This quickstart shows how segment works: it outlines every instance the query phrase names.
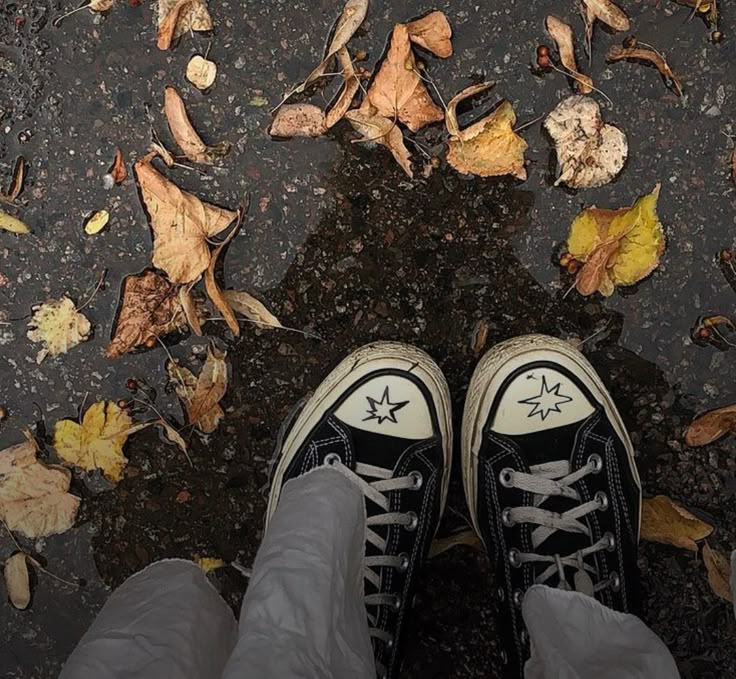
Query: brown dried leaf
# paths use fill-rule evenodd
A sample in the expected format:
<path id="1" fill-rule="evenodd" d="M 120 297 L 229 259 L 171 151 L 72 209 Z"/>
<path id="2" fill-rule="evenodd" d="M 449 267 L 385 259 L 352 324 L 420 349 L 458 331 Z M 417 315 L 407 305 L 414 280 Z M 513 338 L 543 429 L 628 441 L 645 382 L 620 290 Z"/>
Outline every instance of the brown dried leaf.
<path id="1" fill-rule="evenodd" d="M 5 561 L 4 568 L 4 575 L 6 587 L 11 604 L 17 609 L 24 610 L 30 605 L 31 598 L 27 556 L 24 552 L 17 552 Z"/>
<path id="2" fill-rule="evenodd" d="M 159 0 L 157 45 L 160 50 L 168 50 L 172 42 L 185 33 L 191 31 L 209 31 L 213 29 L 213 23 L 208 10 L 206 0 Z"/>
<path id="3" fill-rule="evenodd" d="M 280 107 L 276 114 L 269 130 L 269 134 L 273 137 L 288 138 L 297 136 L 306 137 L 318 137 L 324 134 L 327 130 L 324 111 L 316 105 L 305 103 L 287 104 Z"/>
<path id="4" fill-rule="evenodd" d="M 154 169 L 151 163 L 151 154 L 136 163 L 135 170 L 141 190 L 144 204 L 150 217 L 154 236 L 153 264 L 166 272 L 171 281 L 184 284 L 196 281 L 207 269 L 211 258 L 208 240 L 222 231 L 237 218 L 238 213 L 209 204 L 182 190 Z"/>
<path id="5" fill-rule="evenodd" d="M 245 291 L 227 290 L 222 293 L 225 300 L 234 311 L 241 314 L 250 320 L 255 322 L 259 327 L 266 328 L 278 328 L 283 327 L 278 319 L 257 299 Z"/>
<path id="6" fill-rule="evenodd" d="M 484 551 L 483 543 L 474 530 L 470 529 L 455 533 L 443 538 L 435 538 L 431 545 L 428 558 L 433 558 L 454 547 L 462 545 L 467 546 L 477 551 Z"/>
<path id="7" fill-rule="evenodd" d="M 187 320 L 175 287 L 166 278 L 150 269 L 141 274 L 128 276 L 123 282 L 121 300 L 112 340 L 105 351 L 108 358 L 116 358 L 141 345 L 152 346 L 158 338 L 173 332 L 186 330 Z"/>
<path id="8" fill-rule="evenodd" d="M 356 131 L 363 135 L 359 142 L 371 142 L 379 144 L 389 149 L 396 160 L 409 177 L 413 178 L 413 171 L 411 165 L 411 156 L 405 145 L 403 133 L 395 121 L 376 114 L 373 108 L 373 112 L 361 109 L 350 110 L 345 116 Z"/>
<path id="9" fill-rule="evenodd" d="M 188 116 L 183 100 L 174 87 L 168 86 L 165 90 L 165 112 L 170 130 L 174 139 L 187 158 L 193 162 L 210 165 L 214 165 L 216 161 L 229 153 L 231 146 L 228 142 L 222 142 L 213 146 L 206 145 L 195 130 Z"/>
<path id="10" fill-rule="evenodd" d="M 581 94 L 590 94 L 593 90 L 593 81 L 589 76 L 585 75 L 580 72 L 575 58 L 574 43 L 574 34 L 571 26 L 554 16 L 548 16 L 546 20 L 546 27 L 548 32 L 555 42 L 559 53 L 561 62 L 565 68 L 576 76 L 576 85 Z"/>
<path id="11" fill-rule="evenodd" d="M 27 441 L 0 452 L 0 517 L 6 524 L 9 530 L 18 532 L 31 539 L 62 533 L 71 528 L 74 523 L 81 499 L 68 493 L 71 480 L 71 472 L 64 467 L 44 464 L 36 458 L 37 445 L 29 436 Z"/>
<path id="12" fill-rule="evenodd" d="M 26 173 L 26 166 L 25 159 L 20 155 L 16 160 L 12 178 L 7 193 L 0 191 L 0 202 L 13 203 L 20 195 L 23 189 Z"/>
<path id="13" fill-rule="evenodd" d="M 731 565 L 727 557 L 719 552 L 711 549 L 707 541 L 703 548 L 703 558 L 707 571 L 709 583 L 713 592 L 719 597 L 729 602 L 733 603 L 734 599 L 731 587 Z"/>
<path id="14" fill-rule="evenodd" d="M 325 127 L 328 129 L 332 127 L 343 118 L 350 108 L 354 98 L 360 87 L 360 80 L 356 73 L 353 63 L 347 48 L 345 47 L 338 51 L 338 58 L 342 71 L 342 75 L 344 82 L 343 86 L 333 106 L 330 108 L 325 117 Z"/>
<path id="15" fill-rule="evenodd" d="M 696 418 L 688 428 L 685 433 L 685 441 L 688 446 L 696 447 L 709 444 L 721 438 L 736 429 L 736 404 L 731 405 L 710 411 Z"/>
<path id="16" fill-rule="evenodd" d="M 452 30 L 446 15 L 440 11 L 435 11 L 422 18 L 406 24 L 410 40 L 441 58 L 447 58 L 453 55 L 452 39 Z"/>
<path id="17" fill-rule="evenodd" d="M 431 123 L 443 120 L 444 114 L 443 110 L 435 104 L 422 80 L 411 45 L 407 25 L 400 24 L 395 26 L 388 52 L 379 70 L 369 88 L 368 93 L 360 109 L 363 114 L 372 113 L 371 105 L 379 115 L 390 120 L 399 120 L 405 124 L 414 132 Z"/>
<path id="18" fill-rule="evenodd" d="M 695 552 L 698 550 L 696 542 L 705 538 L 712 533 L 713 527 L 697 518 L 688 511 L 665 496 L 660 495 L 650 499 L 644 499 L 642 507 L 641 538 L 645 540 L 671 545 Z"/>
<path id="19" fill-rule="evenodd" d="M 681 80 L 672 70 L 663 55 L 654 49 L 639 47 L 625 48 L 621 46 L 613 46 L 609 51 L 606 58 L 610 62 L 614 62 L 624 60 L 636 60 L 648 62 L 654 65 L 660 72 L 667 83 L 670 84 L 678 96 L 683 96 L 684 93 Z"/>
<path id="20" fill-rule="evenodd" d="M 586 32 L 586 40 L 589 45 L 591 41 L 594 23 L 597 18 L 615 31 L 629 31 L 630 27 L 630 22 L 624 11 L 622 10 L 610 0 L 582 0 L 585 10 Z"/>
<path id="21" fill-rule="evenodd" d="M 186 368 L 179 366 L 171 361 L 167 362 L 167 370 L 171 379 L 174 383 L 177 395 L 184 404 L 187 415 L 188 424 L 197 426 L 204 433 L 213 433 L 224 416 L 224 412 L 218 403 L 224 397 L 227 387 L 227 366 L 225 362 L 226 354 L 210 346 L 205 363 L 198 379 Z"/>
<path id="22" fill-rule="evenodd" d="M 578 273 L 576 280 L 576 289 L 584 296 L 591 295 L 603 287 L 605 295 L 608 291 L 607 284 L 608 278 L 607 271 L 620 248 L 620 239 L 600 244 L 593 252 Z M 599 210 L 596 212 L 615 212 L 606 210 Z"/>
<path id="23" fill-rule="evenodd" d="M 528 144 L 512 130 L 516 122 L 516 117 L 511 104 L 505 100 L 489 115 L 461 131 L 458 123 L 456 110 L 459 103 L 466 99 L 491 88 L 494 84 L 489 82 L 465 88 L 448 103 L 446 118 L 446 126 L 451 136 L 447 158 L 448 163 L 460 172 L 482 176 L 499 176 L 509 174 L 523 180 L 527 178 L 524 155 Z"/>
<path id="24" fill-rule="evenodd" d="M 198 308 L 190 287 L 186 286 L 182 286 L 179 290 L 179 301 L 186 318 L 188 324 L 194 334 L 198 336 L 203 336 L 200 316 Z"/>
<path id="25" fill-rule="evenodd" d="M 110 176 L 112 177 L 115 184 L 120 184 L 127 178 L 127 170 L 124 161 L 122 150 L 118 147 L 116 151 L 113 163 L 109 171 Z"/>
<path id="26" fill-rule="evenodd" d="M 173 167 L 176 162 L 172 153 L 167 150 L 162 144 L 156 142 L 152 142 L 148 150 L 155 156 L 159 156 L 166 165 L 169 168 Z"/>
<path id="27" fill-rule="evenodd" d="M 236 337 L 240 335 L 240 328 L 236 317 L 230 305 L 223 296 L 222 292 L 215 279 L 215 271 L 218 259 L 220 254 L 234 236 L 239 228 L 240 222 L 231 231 L 226 238 L 214 251 L 208 268 L 205 275 L 205 285 L 207 293 L 217 309 L 222 313 L 228 326 Z"/>

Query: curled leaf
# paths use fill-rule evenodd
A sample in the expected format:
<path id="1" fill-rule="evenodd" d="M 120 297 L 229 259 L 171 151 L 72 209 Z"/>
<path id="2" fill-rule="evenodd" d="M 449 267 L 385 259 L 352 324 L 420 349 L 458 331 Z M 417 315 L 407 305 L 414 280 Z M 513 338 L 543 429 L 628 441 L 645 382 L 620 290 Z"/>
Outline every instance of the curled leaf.
<path id="1" fill-rule="evenodd" d="M 58 300 L 47 302 L 35 308 L 34 313 L 29 323 L 30 329 L 27 334 L 28 338 L 33 342 L 40 342 L 43 346 L 37 356 L 37 363 L 41 363 L 47 355 L 54 357 L 65 353 L 70 349 L 87 340 L 91 331 L 91 326 L 87 318 L 78 312 L 72 300 L 66 296 Z"/>
<path id="2" fill-rule="evenodd" d="M 106 210 L 99 210 L 90 215 L 85 222 L 84 229 L 85 233 L 89 235 L 93 235 L 98 233 L 103 230 L 108 223 L 110 218 L 109 212 Z"/>
<path id="3" fill-rule="evenodd" d="M 499 176 L 509 174 L 523 180 L 527 178 L 524 155 L 528 147 L 525 141 L 514 132 L 516 117 L 511 104 L 504 100 L 492 113 L 466 128 L 461 130 L 458 124 L 456 110 L 459 103 L 468 98 L 491 88 L 494 83 L 485 83 L 465 88 L 448 103 L 446 118 L 446 126 L 451 136 L 447 158 L 449 164 L 462 173 L 483 176 Z"/>
<path id="4" fill-rule="evenodd" d="M 192 31 L 209 31 L 213 29 L 213 23 L 208 10 L 206 0 L 159 0 L 157 47 L 162 50 L 169 49 L 173 41 L 185 33 Z"/>
<path id="5" fill-rule="evenodd" d="M 189 61 L 186 72 L 186 79 L 198 89 L 204 91 L 211 87 L 216 78 L 217 72 L 217 67 L 215 63 L 199 55 L 196 55 Z"/>
<path id="6" fill-rule="evenodd" d="M 182 286 L 179 291 L 179 301 L 186 318 L 188 324 L 195 335 L 202 336 L 203 334 L 201 326 L 201 321 L 199 311 L 195 300 L 190 288 L 187 286 Z"/>
<path id="7" fill-rule="evenodd" d="M 170 130 L 176 142 L 187 158 L 193 162 L 211 165 L 229 153 L 231 146 L 228 142 L 222 142 L 213 146 L 206 145 L 193 127 L 186 110 L 184 102 L 174 87 L 165 88 L 165 112 Z"/>
<path id="8" fill-rule="evenodd" d="M 705 538 L 712 533 L 713 527 L 699 519 L 666 496 L 660 495 L 650 499 L 644 499 L 642 505 L 641 538 L 645 540 L 671 545 L 695 552 L 698 550 L 696 542 Z"/>
<path id="9" fill-rule="evenodd" d="M 736 403 L 725 407 L 710 411 L 696 418 L 688 428 L 685 434 L 685 441 L 687 445 L 694 447 L 706 445 L 719 439 L 736 429 Z"/>
<path id="10" fill-rule="evenodd" d="M 263 303 L 245 291 L 227 290 L 222 293 L 225 300 L 230 307 L 237 313 L 241 314 L 250 320 L 255 322 L 259 327 L 266 328 L 278 328 L 283 327 L 278 319 L 267 309 Z"/>
<path id="11" fill-rule="evenodd" d="M 663 55 L 657 51 L 651 48 L 639 47 L 634 47 L 628 48 L 620 46 L 613 46 L 609 51 L 606 57 L 607 61 L 612 62 L 624 60 L 631 60 L 644 61 L 653 64 L 659 71 L 667 83 L 671 85 L 675 92 L 682 97 L 684 92 L 681 81 L 677 75 L 672 70 Z"/>
<path id="12" fill-rule="evenodd" d="M 714 594 L 727 601 L 733 603 L 734 599 L 733 592 L 731 588 L 731 579 L 732 575 L 731 566 L 727 557 L 719 552 L 712 549 L 706 541 L 703 548 L 703 558 L 707 571 L 708 577 L 708 581 Z"/>
<path id="13" fill-rule="evenodd" d="M 555 143 L 560 174 L 554 185 L 565 184 L 572 188 L 594 188 L 610 182 L 622 170 L 628 155 L 628 143 L 625 134 L 615 126 L 603 122 L 599 105 L 593 98 L 578 95 L 564 99 L 547 117 L 543 125 Z"/>
<path id="14" fill-rule="evenodd" d="M 122 150 L 118 147 L 116 151 L 112 166 L 109 171 L 109 173 L 115 184 L 120 184 L 127 178 L 127 169 L 125 165 Z"/>
<path id="15" fill-rule="evenodd" d="M 429 558 L 433 558 L 446 551 L 457 546 L 466 546 L 477 551 L 484 551 L 483 544 L 474 529 L 469 529 L 454 533 L 446 537 L 434 539 L 430 547 Z"/>
<path id="16" fill-rule="evenodd" d="M 11 604 L 17 609 L 24 610 L 30 605 L 31 598 L 27 556 L 24 552 L 18 552 L 5 561 L 4 568 L 4 575 L 6 587 Z"/>
<path id="17" fill-rule="evenodd" d="M 590 77 L 581 73 L 577 65 L 574 48 L 574 34 L 571 26 L 556 17 L 549 15 L 546 20 L 546 27 L 548 32 L 555 42 L 560 56 L 560 59 L 564 67 L 576 77 L 576 84 L 581 94 L 590 94 L 593 90 L 593 82 Z"/>
<path id="18" fill-rule="evenodd" d="M 17 532 L 31 539 L 35 539 L 65 532 L 74 524 L 81 499 L 70 494 L 71 472 L 63 467 L 46 464 L 37 459 L 37 445 L 30 435 L 26 442 L 11 447 L 0 452 L 0 517 L 11 531 Z"/>
<path id="19" fill-rule="evenodd" d="M 26 234 L 30 233 L 30 229 L 25 223 L 1 210 L 0 211 L 0 229 L 8 231 L 17 234 Z"/>
<path id="20" fill-rule="evenodd" d="M 389 149 L 396 160 L 409 177 L 413 178 L 413 173 L 410 154 L 405 145 L 403 133 L 395 121 L 381 116 L 368 110 L 357 109 L 348 112 L 345 117 L 362 136 L 359 142 L 374 143 L 384 146 Z"/>
<path id="21" fill-rule="evenodd" d="M 590 45 L 595 20 L 598 19 L 611 28 L 616 31 L 629 31 L 630 27 L 630 22 L 625 12 L 610 0 L 582 0 L 585 9 L 586 37 L 586 41 Z"/>
<path id="22" fill-rule="evenodd" d="M 448 58 L 453 55 L 452 39 L 452 30 L 446 15 L 440 11 L 434 11 L 427 15 L 406 25 L 410 40 L 414 43 L 442 58 Z"/>
<path id="23" fill-rule="evenodd" d="M 240 222 L 231 231 L 226 238 L 214 251 L 208 268 L 205 275 L 205 286 L 208 295 L 216 307 L 223 315 L 228 326 L 236 337 L 240 335 L 240 328 L 235 314 L 223 294 L 215 279 L 215 270 L 219 256 L 224 249 L 239 229 Z"/>
<path id="24" fill-rule="evenodd" d="M 327 130 L 324 111 L 316 105 L 305 103 L 287 104 L 279 108 L 269 130 L 269 134 L 273 137 L 288 138 L 297 136 L 308 137 L 318 137 L 324 134 Z"/>
<path id="25" fill-rule="evenodd" d="M 14 202 L 19 197 L 22 192 L 24 184 L 26 172 L 26 166 L 25 159 L 20 155 L 16 160 L 13 173 L 7 193 L 0 191 L 0 201 L 10 203 Z"/>
<path id="26" fill-rule="evenodd" d="M 327 129 L 332 127 L 343 118 L 350 108 L 354 98 L 360 88 L 360 80 L 356 72 L 350 54 L 345 46 L 338 51 L 338 58 L 342 71 L 342 75 L 344 82 L 343 86 L 334 103 L 327 113 L 324 120 L 324 124 Z"/>

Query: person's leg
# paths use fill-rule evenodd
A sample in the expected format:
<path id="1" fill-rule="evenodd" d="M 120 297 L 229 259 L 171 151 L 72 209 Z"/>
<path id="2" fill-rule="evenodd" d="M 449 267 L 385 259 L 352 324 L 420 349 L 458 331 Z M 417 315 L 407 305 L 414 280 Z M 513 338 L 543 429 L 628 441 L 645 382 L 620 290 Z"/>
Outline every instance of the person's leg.
<path id="1" fill-rule="evenodd" d="M 526 666 L 527 679 L 605 679 L 673 679 L 678 676 L 674 661 L 664 645 L 631 613 L 638 608 L 640 598 L 637 559 L 641 509 L 641 488 L 631 443 L 616 407 L 596 372 L 583 355 L 564 342 L 544 336 L 525 336 L 500 344 L 480 360 L 469 387 L 463 421 L 462 446 L 464 484 L 472 519 L 496 569 L 499 624 L 505 676 L 521 679 Z"/>
<path id="2" fill-rule="evenodd" d="M 224 679 L 325 679 L 397 677 L 417 572 L 436 530 L 446 499 L 452 445 L 449 391 L 440 370 L 426 354 L 406 345 L 379 343 L 365 347 L 343 361 L 317 389 L 286 434 L 272 481 L 264 540 L 255 561 L 252 580 L 242 606 L 240 638 L 225 671 Z"/>
<path id="3" fill-rule="evenodd" d="M 237 638 L 236 624 L 233 614 L 198 566 L 191 562 L 177 559 L 157 562 L 125 581 L 111 596 L 64 666 L 58 679 L 219 679 Z"/>

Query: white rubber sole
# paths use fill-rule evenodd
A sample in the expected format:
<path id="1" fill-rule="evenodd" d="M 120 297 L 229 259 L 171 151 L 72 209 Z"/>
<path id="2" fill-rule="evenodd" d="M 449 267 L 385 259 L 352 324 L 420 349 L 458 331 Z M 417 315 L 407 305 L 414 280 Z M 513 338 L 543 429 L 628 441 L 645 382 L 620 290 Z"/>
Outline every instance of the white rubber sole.
<path id="1" fill-rule="evenodd" d="M 467 501 L 474 527 L 478 535 L 482 535 L 477 522 L 477 456 L 482 441 L 483 429 L 488 419 L 491 407 L 498 389 L 508 375 L 520 367 L 536 361 L 545 360 L 562 365 L 576 374 L 599 400 L 627 451 L 633 476 L 637 483 L 641 503 L 641 484 L 635 461 L 635 452 L 626 428 L 610 395 L 594 368 L 583 355 L 569 344 L 559 339 L 542 335 L 526 335 L 502 342 L 491 349 L 478 363 L 471 379 L 466 398 L 463 416 L 461 441 L 463 482 Z"/>
<path id="2" fill-rule="evenodd" d="M 377 342 L 360 348 L 342 361 L 322 382 L 299 414 L 284 442 L 280 457 L 271 481 L 271 489 L 266 516 L 266 526 L 270 520 L 277 505 L 283 483 L 283 475 L 306 439 L 325 414 L 352 385 L 371 373 L 386 369 L 406 371 L 422 382 L 432 396 L 441 432 L 445 465 L 441 494 L 441 515 L 444 510 L 449 484 L 452 449 L 452 426 L 451 403 L 448 385 L 442 372 L 430 356 L 421 350 L 409 345 L 393 342 Z"/>

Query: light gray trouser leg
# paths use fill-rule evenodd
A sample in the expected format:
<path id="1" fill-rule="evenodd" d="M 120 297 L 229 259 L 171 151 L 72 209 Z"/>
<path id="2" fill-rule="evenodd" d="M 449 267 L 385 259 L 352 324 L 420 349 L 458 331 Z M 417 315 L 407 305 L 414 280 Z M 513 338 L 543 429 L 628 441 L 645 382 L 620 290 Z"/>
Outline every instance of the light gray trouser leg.
<path id="1" fill-rule="evenodd" d="M 207 580 L 202 570 L 192 562 L 177 559 L 157 562 L 125 581 L 111 596 L 64 666 L 58 679 L 220 679 L 223 669 L 237 638 L 235 619 L 227 605 Z"/>
<path id="2" fill-rule="evenodd" d="M 522 611 L 531 642 L 531 657 L 525 667 L 525 679 L 679 679 L 679 674 L 674 660 L 664 644 L 639 618 L 611 610 L 592 598 L 582 594 L 543 586 L 535 586 L 529 589 L 524 599 Z"/>
<path id="3" fill-rule="evenodd" d="M 376 674 L 363 597 L 363 560 L 365 533 L 365 509 L 362 494 L 346 477 L 335 470 L 321 468 L 285 483 L 278 505 L 257 555 L 250 584 L 242 605 L 239 640 L 224 673 L 224 679 L 374 679 Z"/>

